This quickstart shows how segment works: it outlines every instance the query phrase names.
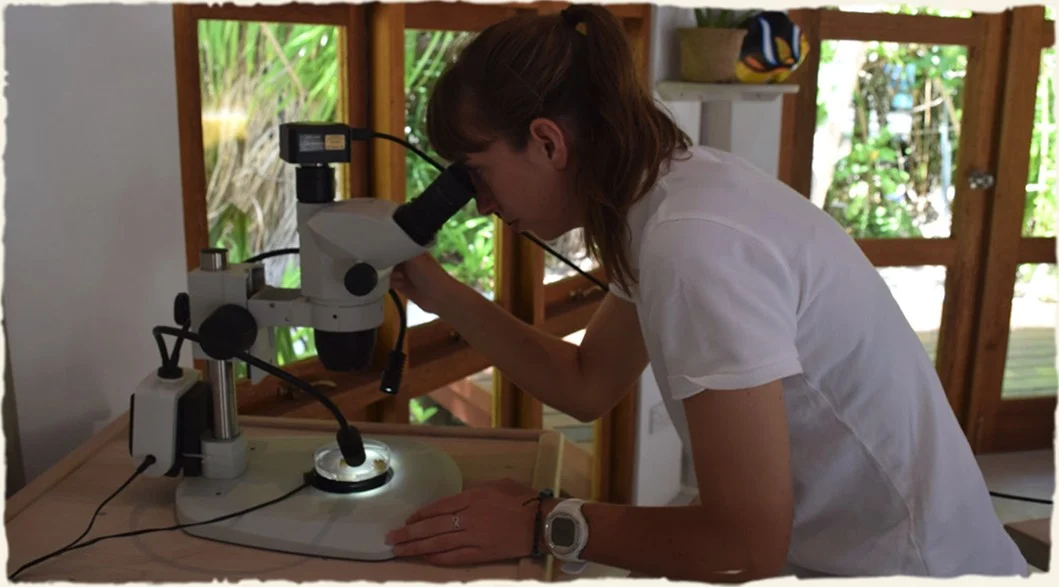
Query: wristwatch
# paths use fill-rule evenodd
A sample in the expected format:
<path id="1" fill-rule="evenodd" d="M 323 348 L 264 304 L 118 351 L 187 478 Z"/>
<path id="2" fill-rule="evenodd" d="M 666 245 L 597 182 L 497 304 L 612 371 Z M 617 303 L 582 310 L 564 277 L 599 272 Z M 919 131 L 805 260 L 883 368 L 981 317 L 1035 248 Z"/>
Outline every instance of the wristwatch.
<path id="1" fill-rule="evenodd" d="M 563 563 L 560 569 L 566 574 L 579 574 L 588 563 L 581 558 L 581 554 L 587 543 L 589 534 L 588 524 L 581 511 L 584 501 L 579 499 L 564 499 L 558 503 L 545 519 L 544 536 L 547 546 L 555 558 Z"/>

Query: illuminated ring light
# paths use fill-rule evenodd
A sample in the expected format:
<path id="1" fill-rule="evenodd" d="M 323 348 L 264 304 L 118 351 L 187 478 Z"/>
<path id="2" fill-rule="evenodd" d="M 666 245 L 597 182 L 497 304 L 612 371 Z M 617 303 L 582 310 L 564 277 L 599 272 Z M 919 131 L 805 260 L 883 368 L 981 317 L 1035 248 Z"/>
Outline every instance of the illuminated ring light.
<path id="1" fill-rule="evenodd" d="M 365 440 L 364 445 L 366 459 L 360 466 L 353 467 L 346 464 L 336 443 L 323 446 L 316 451 L 314 457 L 314 469 L 304 474 L 305 481 L 314 488 L 330 493 L 352 493 L 369 491 L 383 486 L 392 479 L 391 452 L 385 444 L 374 440 Z"/>

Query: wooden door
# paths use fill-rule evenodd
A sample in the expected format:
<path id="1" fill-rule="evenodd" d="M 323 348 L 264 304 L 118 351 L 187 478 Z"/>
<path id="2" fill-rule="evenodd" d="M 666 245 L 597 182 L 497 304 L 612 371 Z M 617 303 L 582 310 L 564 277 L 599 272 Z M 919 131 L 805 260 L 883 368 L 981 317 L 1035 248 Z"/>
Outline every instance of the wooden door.
<path id="1" fill-rule="evenodd" d="M 809 59 L 795 74 L 800 93 L 784 98 L 784 120 L 780 164 L 780 177 L 838 220 L 852 235 L 882 275 L 935 363 L 956 415 L 964 414 L 967 385 L 965 369 L 971 355 L 977 293 L 989 191 L 969 180 L 976 171 L 994 169 L 995 109 L 1002 96 L 1000 86 L 1004 32 L 1004 15 L 982 14 L 867 13 L 838 10 L 804 10 L 791 13 L 814 42 Z"/>

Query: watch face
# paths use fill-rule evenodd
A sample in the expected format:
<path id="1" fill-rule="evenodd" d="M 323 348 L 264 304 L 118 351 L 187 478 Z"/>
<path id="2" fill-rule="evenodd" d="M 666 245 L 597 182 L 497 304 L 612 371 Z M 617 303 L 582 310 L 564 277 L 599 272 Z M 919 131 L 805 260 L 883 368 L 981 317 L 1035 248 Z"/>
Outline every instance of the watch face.
<path id="1" fill-rule="evenodd" d="M 573 520 L 565 517 L 557 517 L 552 521 L 551 532 L 551 542 L 555 545 L 562 548 L 567 548 L 572 547 L 575 543 L 575 539 L 576 527 Z"/>

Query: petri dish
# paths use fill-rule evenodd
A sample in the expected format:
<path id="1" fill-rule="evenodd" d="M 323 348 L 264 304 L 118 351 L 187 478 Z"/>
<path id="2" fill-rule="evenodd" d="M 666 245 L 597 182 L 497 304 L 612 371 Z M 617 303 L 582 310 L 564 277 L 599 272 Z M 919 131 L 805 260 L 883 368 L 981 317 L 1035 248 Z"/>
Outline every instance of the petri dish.
<path id="1" fill-rule="evenodd" d="M 352 466 L 346 463 L 336 442 L 323 446 L 316 450 L 314 457 L 315 470 L 318 475 L 328 480 L 340 483 L 360 483 L 377 478 L 388 473 L 391 467 L 391 452 L 388 446 L 376 440 L 367 439 L 363 441 L 366 458 L 364 462 L 357 466 Z"/>

